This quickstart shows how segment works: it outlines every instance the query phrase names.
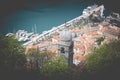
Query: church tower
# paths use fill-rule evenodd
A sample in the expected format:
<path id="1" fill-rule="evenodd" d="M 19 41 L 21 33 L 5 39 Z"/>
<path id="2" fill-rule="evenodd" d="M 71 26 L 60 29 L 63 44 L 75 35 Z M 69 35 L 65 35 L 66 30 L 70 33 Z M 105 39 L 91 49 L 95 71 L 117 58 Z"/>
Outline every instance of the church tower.
<path id="1" fill-rule="evenodd" d="M 58 52 L 59 56 L 62 56 L 66 58 L 66 62 L 68 65 L 68 66 L 72 67 L 73 65 L 73 53 L 74 55 L 73 50 L 73 44 L 74 46 L 72 39 L 72 34 L 68 31 L 70 30 L 66 30 L 64 31 L 60 34 L 60 38 L 58 46 Z"/>

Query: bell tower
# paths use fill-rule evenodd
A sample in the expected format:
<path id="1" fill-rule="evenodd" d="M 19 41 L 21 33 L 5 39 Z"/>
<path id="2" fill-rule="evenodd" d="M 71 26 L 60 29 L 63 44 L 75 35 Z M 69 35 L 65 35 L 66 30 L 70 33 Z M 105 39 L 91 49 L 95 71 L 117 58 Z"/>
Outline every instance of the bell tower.
<path id="1" fill-rule="evenodd" d="M 74 55 L 73 50 L 73 46 L 74 44 L 72 40 L 72 34 L 68 31 L 70 30 L 66 30 L 64 31 L 60 34 L 60 38 L 58 46 L 58 52 L 59 56 L 61 56 L 65 57 L 67 65 L 71 67 L 73 66 L 73 53 Z"/>

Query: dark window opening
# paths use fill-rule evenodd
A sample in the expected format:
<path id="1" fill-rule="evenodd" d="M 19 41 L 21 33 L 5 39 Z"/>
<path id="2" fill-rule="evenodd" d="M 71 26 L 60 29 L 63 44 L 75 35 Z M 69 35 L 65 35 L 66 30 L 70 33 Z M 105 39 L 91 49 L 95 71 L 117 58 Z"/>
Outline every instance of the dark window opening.
<path id="1" fill-rule="evenodd" d="M 61 49 L 61 53 L 65 53 L 65 50 L 62 46 Z"/>

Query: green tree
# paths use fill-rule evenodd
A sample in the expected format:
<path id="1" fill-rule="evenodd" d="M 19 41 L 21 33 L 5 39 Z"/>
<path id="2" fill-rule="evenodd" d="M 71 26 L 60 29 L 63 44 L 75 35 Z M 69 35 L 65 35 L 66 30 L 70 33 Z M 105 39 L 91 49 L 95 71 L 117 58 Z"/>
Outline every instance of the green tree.
<path id="1" fill-rule="evenodd" d="M 37 68 L 40 68 L 50 60 L 53 59 L 56 54 L 56 53 L 51 52 L 47 51 L 41 51 L 34 49 L 30 49 L 32 50 L 29 50 L 28 54 L 27 52 L 28 56 L 27 54 L 27 59 L 29 59 L 30 63 L 30 65 L 35 65 L 30 67 L 32 68 L 35 69 Z"/>
<path id="2" fill-rule="evenodd" d="M 68 67 L 65 61 L 65 58 L 63 57 L 59 57 L 55 59 L 50 61 L 40 69 L 40 72 L 42 76 L 41 79 L 46 80 L 67 80 L 65 79 L 70 80 L 77 80 L 78 77 L 75 77 L 78 75 L 75 73 L 75 69 L 73 68 Z"/>
<path id="3" fill-rule="evenodd" d="M 96 40 L 96 41 L 98 45 L 101 45 L 101 42 L 104 41 L 105 38 L 103 37 L 101 37 Z"/>
<path id="4" fill-rule="evenodd" d="M 21 45 L 17 40 L 10 37 L 8 37 L 0 36 L 0 66 L 1 68 L 0 69 L 3 69 L 4 68 L 12 70 L 17 69 L 22 69 L 24 64 L 25 64 L 26 60 L 24 52 L 24 49 Z"/>
<path id="5" fill-rule="evenodd" d="M 21 43 L 20 43 L 15 39 L 11 38 L 13 37 L 9 37 L 1 36 L 0 34 L 0 76 L 1 74 L 0 79 L 6 80 L 10 79 L 8 80 L 16 80 L 15 77 L 16 76 L 17 76 L 17 80 L 21 79 L 23 77 L 22 74 L 24 72 L 25 68 L 24 66 L 26 62 L 26 58 L 24 53 L 24 49 L 21 45 Z"/>
<path id="6" fill-rule="evenodd" d="M 111 41 L 110 43 L 102 45 L 103 46 L 99 46 L 101 47 L 97 49 L 87 56 L 86 61 L 86 69 L 89 71 L 87 72 L 92 72 L 102 69 L 107 66 L 113 63 L 114 63 L 114 61 L 118 58 L 120 58 L 120 41 Z"/>

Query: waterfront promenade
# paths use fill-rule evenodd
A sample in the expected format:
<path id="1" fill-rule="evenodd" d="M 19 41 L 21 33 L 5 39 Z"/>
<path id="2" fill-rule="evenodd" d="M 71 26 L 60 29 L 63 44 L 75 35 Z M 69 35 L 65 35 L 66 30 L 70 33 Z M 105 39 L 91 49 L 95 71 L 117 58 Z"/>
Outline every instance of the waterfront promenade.
<path id="1" fill-rule="evenodd" d="M 45 32 L 35 37 L 29 41 L 23 44 L 23 46 L 33 45 L 35 43 L 39 43 L 41 39 L 45 37 L 45 36 L 49 36 L 55 33 L 61 31 L 59 30 L 64 30 L 67 26 L 69 28 L 71 26 L 75 23 L 82 20 L 87 18 L 92 14 L 93 14 L 94 11 L 96 11 L 100 10 L 101 14 L 102 17 L 103 15 L 104 6 L 102 5 L 96 8 L 91 10 L 87 13 L 77 17 L 69 21 L 64 23 L 59 26 L 52 28 L 52 29 Z"/>

